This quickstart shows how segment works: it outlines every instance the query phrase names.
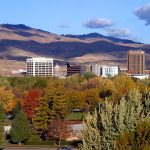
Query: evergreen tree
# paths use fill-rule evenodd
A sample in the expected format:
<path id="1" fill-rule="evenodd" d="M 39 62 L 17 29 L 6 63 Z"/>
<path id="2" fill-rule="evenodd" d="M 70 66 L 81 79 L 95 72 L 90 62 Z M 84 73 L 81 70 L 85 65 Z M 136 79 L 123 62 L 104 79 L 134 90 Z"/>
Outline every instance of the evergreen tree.
<path id="1" fill-rule="evenodd" d="M 119 150 L 136 150 L 134 149 L 139 150 L 149 150 L 150 148 L 150 122 L 145 119 L 144 121 L 140 121 L 137 125 L 135 131 L 129 132 L 124 132 L 123 134 L 119 135 L 119 136 L 116 142 L 116 149 Z"/>
<path id="2" fill-rule="evenodd" d="M 40 105 L 37 109 L 35 115 L 34 115 L 32 120 L 33 124 L 33 126 L 37 132 L 38 131 L 41 135 L 43 134 L 47 134 L 49 126 L 50 123 L 53 118 L 54 114 L 52 110 L 50 110 L 49 106 L 47 102 L 48 101 L 42 100 L 41 99 Z"/>
<path id="3" fill-rule="evenodd" d="M 32 133 L 32 129 L 30 123 L 24 113 L 25 112 L 21 112 L 17 114 L 13 121 L 11 130 L 10 131 L 11 140 L 16 143 L 20 143 L 25 141 L 25 140 L 29 139 Z"/>
<path id="4" fill-rule="evenodd" d="M 50 84 L 44 91 L 44 100 L 46 100 L 48 104 L 51 111 L 54 112 L 55 115 L 60 117 L 60 118 L 64 119 L 68 113 L 67 99 L 66 92 L 65 87 L 64 89 L 63 83 L 62 83 L 58 81 L 54 81 L 54 83 Z"/>
<path id="5" fill-rule="evenodd" d="M 22 105 L 20 101 L 18 101 L 15 107 L 12 112 L 12 113 L 14 116 L 15 117 L 18 113 L 22 111 Z"/>
<path id="6" fill-rule="evenodd" d="M 3 148 L 5 146 L 6 142 L 6 140 L 4 130 L 4 123 L 6 116 L 4 109 L 2 105 L 0 105 L 0 148 Z"/>
<path id="7" fill-rule="evenodd" d="M 96 111 L 93 115 L 92 117 L 89 113 L 86 119 L 86 123 L 84 124 L 84 128 L 81 132 L 82 136 L 81 141 L 82 139 L 82 144 L 79 146 L 81 150 L 97 150 L 101 149 L 101 140 L 102 142 L 99 130 L 97 124 L 98 118 L 97 113 Z"/>
<path id="8" fill-rule="evenodd" d="M 97 118 L 97 123 L 98 129 L 96 126 L 96 131 L 94 132 L 99 132 L 101 141 L 101 145 L 99 146 L 99 150 L 106 150 L 104 149 L 110 150 L 114 150 L 116 146 L 116 141 L 119 135 L 125 132 L 125 131 L 130 132 L 131 132 L 135 131 L 137 123 L 145 118 L 149 119 L 150 109 L 146 114 L 147 107 L 148 105 L 143 106 L 144 102 L 142 102 L 142 96 L 139 92 L 138 90 L 133 90 L 128 94 L 121 99 L 119 103 L 113 104 L 108 101 L 105 102 L 99 111 L 98 115 L 91 115 L 91 116 L 95 121 Z M 87 133 L 93 128 L 89 125 L 90 129 L 86 128 L 85 127 L 82 133 L 82 141 L 84 141 L 81 149 L 84 150 L 84 145 L 88 145 L 89 147 L 89 143 L 86 137 Z M 93 133 L 91 132 L 88 139 L 92 139 L 95 134 L 93 131 Z M 88 127 L 89 123 L 87 120 L 87 125 Z M 94 121 L 91 122 L 94 124 Z"/>
<path id="9" fill-rule="evenodd" d="M 3 123 L 4 123 L 6 116 L 6 115 L 3 105 L 0 105 L 0 122 Z"/>

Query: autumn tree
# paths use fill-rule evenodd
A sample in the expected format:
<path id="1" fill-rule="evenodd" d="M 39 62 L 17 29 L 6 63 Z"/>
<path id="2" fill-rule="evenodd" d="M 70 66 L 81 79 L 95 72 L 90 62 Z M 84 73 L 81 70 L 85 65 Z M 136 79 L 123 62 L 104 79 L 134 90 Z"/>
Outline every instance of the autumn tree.
<path id="1" fill-rule="evenodd" d="M 80 88 L 81 83 L 85 80 L 84 78 L 77 74 L 74 75 L 70 77 L 65 79 L 64 82 L 64 88 L 68 89 L 72 89 L 76 90 Z"/>
<path id="2" fill-rule="evenodd" d="M 12 91 L 12 90 L 7 89 L 3 87 L 0 87 L 0 104 L 4 106 L 5 111 L 8 112 L 13 111 L 11 110 L 15 107 L 16 103 L 14 95 Z"/>
<path id="3" fill-rule="evenodd" d="M 84 92 L 83 101 L 85 101 L 85 105 L 88 109 L 88 111 L 94 109 L 99 102 L 100 102 L 99 93 L 98 89 L 94 88 L 96 89 L 92 88 L 94 89 L 89 89 L 84 91 L 83 94 Z"/>
<path id="4" fill-rule="evenodd" d="M 135 84 L 133 80 L 129 77 L 126 75 L 117 75 L 119 76 L 115 76 L 113 79 L 115 92 L 114 97 L 114 99 L 118 98 L 119 100 L 124 94 L 128 94 L 127 93 L 135 88 Z"/>
<path id="5" fill-rule="evenodd" d="M 76 90 L 71 89 L 66 91 L 66 96 L 67 104 L 69 111 L 73 110 L 74 109 L 83 109 L 85 105 L 85 101 L 83 99 L 84 95 L 83 92 Z"/>
<path id="6" fill-rule="evenodd" d="M 57 141 L 58 139 L 58 145 L 61 145 L 61 140 L 64 139 L 65 139 L 70 136 L 72 129 L 71 131 L 71 127 L 68 126 L 67 121 L 63 120 L 59 118 L 55 118 L 55 120 L 54 118 L 49 126 L 49 134 L 51 138 L 56 140 Z"/>
<path id="7" fill-rule="evenodd" d="M 28 118 L 31 119 L 35 113 L 36 108 L 38 107 L 40 103 L 40 99 L 42 96 L 42 91 L 39 89 L 32 89 L 30 90 L 29 90 L 26 96 L 24 101 L 23 102 L 23 107 L 26 113 Z"/>

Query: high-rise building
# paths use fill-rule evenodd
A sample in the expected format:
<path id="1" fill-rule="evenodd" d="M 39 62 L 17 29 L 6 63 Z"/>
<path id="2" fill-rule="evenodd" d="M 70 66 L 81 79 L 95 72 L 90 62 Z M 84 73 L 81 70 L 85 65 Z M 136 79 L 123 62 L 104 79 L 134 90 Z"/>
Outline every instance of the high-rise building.
<path id="1" fill-rule="evenodd" d="M 53 59 L 51 58 L 46 58 L 40 57 L 42 58 L 28 58 L 26 61 L 27 72 L 27 76 L 53 76 Z"/>
<path id="2" fill-rule="evenodd" d="M 145 52 L 141 50 L 132 50 L 128 51 L 128 73 L 131 74 L 144 74 L 145 72 Z"/>
<path id="3" fill-rule="evenodd" d="M 77 74 L 84 75 L 86 72 L 86 67 L 81 65 L 70 65 L 68 62 L 67 65 L 67 76 L 72 76 L 70 75 Z"/>

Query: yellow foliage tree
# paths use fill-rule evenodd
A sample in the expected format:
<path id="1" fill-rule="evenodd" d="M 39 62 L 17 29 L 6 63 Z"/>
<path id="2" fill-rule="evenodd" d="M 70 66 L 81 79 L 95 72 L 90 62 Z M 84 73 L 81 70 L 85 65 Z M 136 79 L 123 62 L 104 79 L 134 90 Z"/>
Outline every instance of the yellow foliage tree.
<path id="1" fill-rule="evenodd" d="M 13 111 L 11 110 L 15 107 L 16 103 L 14 95 L 12 91 L 12 90 L 7 89 L 3 87 L 0 87 L 0 105 L 1 103 L 4 107 L 4 110 L 7 112 Z"/>

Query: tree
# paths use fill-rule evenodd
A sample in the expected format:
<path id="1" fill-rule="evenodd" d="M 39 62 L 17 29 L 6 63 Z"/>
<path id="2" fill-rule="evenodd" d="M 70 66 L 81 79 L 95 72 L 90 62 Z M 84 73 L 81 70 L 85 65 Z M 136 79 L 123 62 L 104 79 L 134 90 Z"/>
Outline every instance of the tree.
<path id="1" fill-rule="evenodd" d="M 127 131 L 128 132 L 134 132 L 136 128 L 137 123 L 145 118 L 149 118 L 149 116 L 150 110 L 146 112 L 144 111 L 148 109 L 146 107 L 149 105 L 144 105 L 141 93 L 140 94 L 138 90 L 132 90 L 134 91 L 130 91 L 127 95 L 122 97 L 122 98 L 119 102 L 115 103 L 110 102 L 106 100 L 104 104 L 100 107 L 99 112 L 97 116 L 97 121 L 98 131 L 96 132 L 99 132 L 101 137 L 101 143 L 100 150 L 107 149 L 111 149 L 111 150 L 115 149 L 115 143 L 119 135 Z M 87 131 L 88 130 L 84 130 L 84 131 L 82 134 L 82 138 L 84 138 Z M 82 144 L 88 144 L 88 140 L 87 142 L 85 138 L 85 142 Z M 92 119 L 96 119 L 95 116 L 96 115 L 90 115 L 94 118 Z M 91 137 L 93 136 L 91 132 Z"/>
<path id="2" fill-rule="evenodd" d="M 46 140 L 48 140 L 48 131 L 49 125 L 51 122 L 51 121 L 54 117 L 54 112 L 50 109 L 47 101 L 43 100 L 41 100 L 40 103 L 39 107 L 37 107 L 36 112 L 32 119 L 33 125 L 33 126 L 38 133 L 43 136 L 44 135 L 46 135 Z"/>
<path id="3" fill-rule="evenodd" d="M 94 109 L 96 106 L 100 101 L 98 89 L 94 88 L 93 89 L 89 89 L 84 91 L 83 94 L 84 92 L 83 100 L 85 101 L 85 105 L 87 105 L 89 109 L 88 111 Z"/>
<path id="4" fill-rule="evenodd" d="M 50 137 L 56 140 L 58 140 L 58 145 L 60 146 L 62 138 L 63 139 L 65 139 L 70 136 L 71 132 L 71 128 L 68 126 L 67 121 L 63 120 L 59 118 L 55 118 L 57 119 L 53 119 L 49 127 L 49 131 Z"/>
<path id="5" fill-rule="evenodd" d="M 3 148 L 6 144 L 6 140 L 4 130 L 4 123 L 6 116 L 4 109 L 2 105 L 0 105 L 0 148 Z"/>
<path id="6" fill-rule="evenodd" d="M 126 75 L 119 75 L 113 78 L 115 93 L 114 91 L 114 96 L 113 96 L 115 100 L 120 99 L 124 94 L 128 94 L 127 93 L 135 88 L 135 84 L 133 80 L 129 77 Z"/>
<path id="7" fill-rule="evenodd" d="M 99 130 L 97 124 L 98 116 L 96 110 L 95 112 L 92 117 L 89 113 L 86 118 L 86 123 L 84 123 L 84 127 L 82 131 L 81 132 L 81 136 L 82 144 L 79 145 L 79 149 L 84 150 L 98 150 L 102 149 L 101 144 L 102 139 L 101 138 Z"/>
<path id="8" fill-rule="evenodd" d="M 150 121 L 146 120 L 138 122 L 138 123 L 136 127 L 135 131 L 129 132 L 124 132 L 123 134 L 119 135 L 119 137 L 116 142 L 116 149 L 119 150 L 124 150 L 128 149 L 135 150 L 133 149 L 140 150 L 149 150 L 150 148 Z"/>
<path id="9" fill-rule="evenodd" d="M 66 93 L 66 98 L 67 104 L 69 111 L 72 111 L 74 109 L 81 109 L 82 110 L 84 108 L 85 102 L 83 99 L 83 92 L 71 89 L 69 90 L 67 90 Z"/>
<path id="10" fill-rule="evenodd" d="M 4 106 L 5 111 L 8 112 L 12 111 L 12 110 L 15 106 L 16 103 L 13 92 L 11 91 L 13 90 L 5 89 L 4 87 L 0 87 L 0 104 Z"/>
<path id="11" fill-rule="evenodd" d="M 10 83 L 7 78 L 8 77 L 0 77 L 0 87 L 5 87 L 9 88 L 10 87 Z"/>
<path id="12" fill-rule="evenodd" d="M 25 141 L 29 139 L 32 134 L 32 129 L 30 123 L 27 118 L 25 114 L 23 113 L 25 112 L 21 112 L 17 114 L 13 121 L 11 130 L 10 131 L 11 140 L 15 143 L 19 143 L 20 145 L 20 143 Z"/>
<path id="13" fill-rule="evenodd" d="M 39 89 L 33 89 L 29 90 L 27 94 L 23 103 L 23 107 L 26 113 L 28 118 L 31 119 L 35 113 L 35 109 L 39 106 L 40 102 L 40 98 L 42 97 L 42 91 Z"/>
<path id="14" fill-rule="evenodd" d="M 16 105 L 12 111 L 12 113 L 14 116 L 15 118 L 16 116 L 16 115 L 22 111 L 22 105 L 20 101 L 18 101 Z"/>
<path id="15" fill-rule="evenodd" d="M 88 72 L 84 74 L 84 78 L 88 80 L 93 78 L 97 76 L 96 75 L 90 72 Z"/>
<path id="16" fill-rule="evenodd" d="M 50 110 L 54 112 L 53 115 L 54 113 L 56 117 L 58 116 L 63 119 L 65 118 L 68 113 L 67 99 L 66 90 L 63 85 L 62 81 L 57 80 L 52 83 L 48 85 L 46 89 L 44 89 L 43 95 L 43 99 L 47 101 L 49 106 Z"/>

